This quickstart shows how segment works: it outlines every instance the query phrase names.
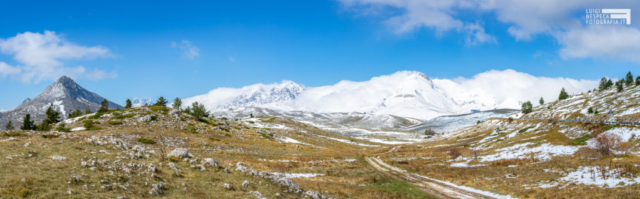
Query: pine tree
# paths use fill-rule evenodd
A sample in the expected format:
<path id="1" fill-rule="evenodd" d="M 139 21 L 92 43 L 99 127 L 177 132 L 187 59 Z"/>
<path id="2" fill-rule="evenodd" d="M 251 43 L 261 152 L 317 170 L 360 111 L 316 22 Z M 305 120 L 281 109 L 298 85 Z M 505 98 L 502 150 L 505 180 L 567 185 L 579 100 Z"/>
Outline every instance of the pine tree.
<path id="1" fill-rule="evenodd" d="M 30 114 L 26 114 L 23 120 L 23 125 L 19 128 L 22 130 L 35 130 L 35 126 L 33 121 L 30 118 Z"/>
<path id="2" fill-rule="evenodd" d="M 83 114 L 79 107 L 77 107 L 76 110 L 69 114 L 68 118 L 73 118 L 78 117 L 83 115 Z"/>
<path id="3" fill-rule="evenodd" d="M 638 86 L 640 86 L 640 76 L 637 76 L 635 81 L 635 85 Z"/>
<path id="4" fill-rule="evenodd" d="M 14 125 L 13 127 L 12 121 L 9 121 L 6 126 L 6 130 L 14 130 Z"/>
<path id="5" fill-rule="evenodd" d="M 562 89 L 559 96 L 559 100 L 567 99 L 569 96 L 567 92 L 566 92 L 564 88 L 562 88 Z"/>
<path id="6" fill-rule="evenodd" d="M 109 106 L 109 102 L 105 99 L 101 102 L 101 106 L 99 110 L 97 111 L 100 112 L 106 112 L 110 109 L 108 108 Z"/>
<path id="7" fill-rule="evenodd" d="M 541 97 L 539 101 L 540 105 L 543 105 L 544 103 L 544 99 Z"/>
<path id="8" fill-rule="evenodd" d="M 605 90 L 607 87 L 607 78 L 603 77 L 600 82 L 598 88 L 598 90 Z"/>
<path id="9" fill-rule="evenodd" d="M 209 116 L 209 112 L 206 109 L 203 104 L 199 104 L 198 102 L 194 102 L 192 105 L 191 111 L 191 115 L 195 117 L 197 119 L 201 119 Z"/>
<path id="10" fill-rule="evenodd" d="M 46 122 L 49 124 L 52 124 L 60 122 L 60 112 L 54 110 L 52 105 L 51 103 L 46 112 L 46 117 L 43 121 L 43 123 Z"/>
<path id="11" fill-rule="evenodd" d="M 132 107 L 132 103 L 130 99 L 127 99 L 126 102 L 125 108 L 131 108 Z"/>
<path id="12" fill-rule="evenodd" d="M 87 107 L 85 110 L 85 114 L 90 114 L 93 112 Z"/>
<path id="13" fill-rule="evenodd" d="M 528 101 L 524 103 L 523 102 L 521 110 L 523 114 L 526 114 L 532 112 L 532 103 L 529 101 Z"/>
<path id="14" fill-rule="evenodd" d="M 612 80 L 610 78 L 607 82 L 605 89 L 607 89 L 611 88 L 614 84 Z"/>
<path id="15" fill-rule="evenodd" d="M 629 71 L 626 76 L 625 83 L 626 86 L 630 86 L 633 82 L 634 83 L 633 75 L 632 75 L 630 71 Z"/>
<path id="16" fill-rule="evenodd" d="M 620 92 L 624 90 L 623 84 L 624 84 L 622 80 L 621 80 L 617 82 L 616 83 L 616 87 L 618 92 Z"/>
<path id="17" fill-rule="evenodd" d="M 172 107 L 173 105 L 173 109 L 180 110 L 180 108 L 182 104 L 182 102 L 180 98 L 176 97 L 173 102 Z"/>
<path id="18" fill-rule="evenodd" d="M 155 105 L 155 106 L 159 106 L 166 107 L 167 101 L 164 97 L 161 96 L 161 98 L 160 96 Z"/>

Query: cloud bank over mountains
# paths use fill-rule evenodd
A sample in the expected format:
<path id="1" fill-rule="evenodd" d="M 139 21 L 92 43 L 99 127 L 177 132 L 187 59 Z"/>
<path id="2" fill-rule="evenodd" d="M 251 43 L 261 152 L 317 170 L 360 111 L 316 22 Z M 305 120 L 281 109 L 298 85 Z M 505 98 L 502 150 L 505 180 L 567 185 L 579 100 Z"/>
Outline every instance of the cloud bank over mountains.
<path id="1" fill-rule="evenodd" d="M 429 78 L 423 73 L 412 71 L 400 71 L 393 74 L 374 77 L 367 81 L 357 82 L 346 80 L 341 81 L 336 84 L 317 87 L 305 87 L 294 82 L 285 80 L 281 83 L 267 84 L 258 84 L 237 88 L 217 88 L 205 94 L 185 99 L 183 104 L 188 105 L 196 101 L 203 103 L 209 110 L 225 110 L 231 108 L 255 106 L 287 111 L 336 112 L 361 112 L 375 114 L 385 114 L 422 119 L 429 119 L 443 115 L 467 113 L 473 110 L 488 110 L 496 108 L 520 108 L 520 102 L 531 101 L 536 104 L 540 97 L 544 97 L 547 102 L 557 99 L 559 92 L 563 87 L 570 93 L 576 93 L 585 92 L 596 87 L 598 82 L 594 80 L 580 80 L 565 78 L 538 77 L 512 70 L 497 71 L 491 70 L 474 76 L 470 78 L 438 79 Z"/>

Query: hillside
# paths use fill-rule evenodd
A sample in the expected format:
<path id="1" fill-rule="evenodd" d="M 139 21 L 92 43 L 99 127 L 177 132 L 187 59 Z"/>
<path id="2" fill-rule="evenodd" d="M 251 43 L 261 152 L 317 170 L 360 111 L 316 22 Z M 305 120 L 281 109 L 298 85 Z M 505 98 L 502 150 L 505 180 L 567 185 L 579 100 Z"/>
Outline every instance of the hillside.
<path id="1" fill-rule="evenodd" d="M 88 198 L 97 196 L 107 198 L 125 197 L 130 198 L 156 197 L 169 198 L 302 198 L 306 197 L 317 198 L 335 197 L 340 198 L 427 198 L 431 196 L 412 185 L 378 172 L 363 159 L 364 155 L 387 149 L 376 143 L 354 139 L 291 120 L 274 117 L 259 117 L 231 120 L 218 117 L 198 120 L 185 113 L 179 114 L 168 108 L 156 107 L 137 107 L 68 119 L 63 122 L 70 132 L 58 131 L 45 132 L 33 131 L 4 131 L 0 141 L 0 156 L 6 160 L 0 164 L 4 169 L 0 173 L 0 193 L 4 197 L 25 197 L 42 198 L 67 197 Z M 91 120 L 95 127 L 87 128 L 83 124 Z"/>
<path id="2" fill-rule="evenodd" d="M 640 162 L 640 142 L 637 138 L 640 133 L 640 128 L 625 122 L 640 122 L 633 116 L 639 113 L 637 107 L 639 86 L 630 86 L 619 92 L 614 87 L 607 90 L 574 95 L 566 99 L 534 107 L 534 111 L 525 115 L 519 114 L 511 115 L 512 119 L 490 119 L 484 122 L 435 137 L 423 143 L 402 146 L 393 153 L 380 156 L 381 160 L 410 172 L 444 181 L 518 198 L 635 198 L 640 192 L 640 178 L 638 174 Z M 588 107 L 598 108 L 599 114 L 588 114 Z M 610 116 L 609 109 L 613 112 Z"/>

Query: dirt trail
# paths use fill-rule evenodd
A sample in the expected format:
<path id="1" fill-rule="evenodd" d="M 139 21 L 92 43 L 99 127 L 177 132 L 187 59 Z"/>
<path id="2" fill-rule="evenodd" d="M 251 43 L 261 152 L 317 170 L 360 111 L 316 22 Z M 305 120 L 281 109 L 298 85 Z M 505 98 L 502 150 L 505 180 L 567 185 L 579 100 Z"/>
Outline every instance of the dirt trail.
<path id="1" fill-rule="evenodd" d="M 467 187 L 461 186 L 431 178 L 415 174 L 412 174 L 406 171 L 389 165 L 385 163 L 377 157 L 367 157 L 366 159 L 372 166 L 378 170 L 403 180 L 417 185 L 423 189 L 423 190 L 441 198 L 461 198 L 465 199 L 488 198 L 511 198 L 508 196 L 503 196 Z M 398 150 L 395 146 L 391 151 Z"/>

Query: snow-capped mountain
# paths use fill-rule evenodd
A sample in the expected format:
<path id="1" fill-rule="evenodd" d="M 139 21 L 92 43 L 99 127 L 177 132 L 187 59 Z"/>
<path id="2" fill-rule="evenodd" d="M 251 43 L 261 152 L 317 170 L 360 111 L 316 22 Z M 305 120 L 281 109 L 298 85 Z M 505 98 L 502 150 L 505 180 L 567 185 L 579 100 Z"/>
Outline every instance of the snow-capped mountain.
<path id="1" fill-rule="evenodd" d="M 227 88 L 221 88 L 215 89 L 206 94 L 184 99 L 183 103 L 185 106 L 197 101 L 204 104 L 209 110 L 225 110 L 230 108 L 245 107 L 266 107 L 281 106 L 281 104 L 290 102 L 296 99 L 297 96 L 305 90 L 305 87 L 294 82 L 285 80 L 278 84 L 257 84 L 240 88 L 241 89 Z"/>
<path id="2" fill-rule="evenodd" d="M 21 125 L 24 115 L 31 114 L 31 118 L 37 123 L 41 122 L 44 118 L 47 109 L 52 103 L 55 110 L 61 112 L 61 117 L 66 118 L 71 112 L 77 108 L 79 108 L 84 111 L 87 107 L 94 112 L 99 109 L 104 98 L 94 93 L 83 88 L 70 78 L 65 76 L 62 76 L 55 82 L 48 87 L 39 95 L 35 98 L 25 100 L 23 103 L 13 110 L 0 113 L 0 124 L 6 124 L 10 119 L 16 128 Z M 109 108 L 112 109 L 121 109 L 124 107 L 110 101 Z M 2 129 L 5 125 L 0 125 Z"/>
<path id="3" fill-rule="evenodd" d="M 492 97 L 478 94 L 470 94 L 453 90 L 447 90 L 437 85 L 432 80 L 422 73 L 417 72 L 410 74 L 399 83 L 399 88 L 392 94 L 383 100 L 379 107 L 373 110 L 372 113 L 394 115 L 415 118 L 424 119 L 428 120 L 443 115 L 469 113 L 473 110 L 485 110 L 495 108 L 496 102 Z M 456 93 L 457 97 L 453 97 L 450 93 Z"/>
<path id="4" fill-rule="evenodd" d="M 303 111 L 319 113 L 349 113 L 354 112 L 375 115 L 389 115 L 422 120 L 427 120 L 443 115 L 448 115 L 469 113 L 473 110 L 490 110 L 496 108 L 496 100 L 488 95 L 480 93 L 472 93 L 456 87 L 456 83 L 449 80 L 439 80 L 435 81 L 429 78 L 424 73 L 409 71 L 402 71 L 390 75 L 375 77 L 368 81 L 360 82 L 342 81 L 334 85 L 308 88 L 290 81 L 284 81 L 278 84 L 257 84 L 236 89 L 232 88 L 221 88 L 215 89 L 206 94 L 185 99 L 183 105 L 189 105 L 193 102 L 197 101 L 204 104 L 209 110 L 225 110 L 230 108 L 247 107 L 260 107 L 284 111 Z"/>
<path id="5" fill-rule="evenodd" d="M 144 98 L 134 98 L 130 101 L 132 101 L 132 107 L 140 107 L 146 105 L 150 105 L 154 104 L 153 100 L 150 98 L 146 97 Z"/>

